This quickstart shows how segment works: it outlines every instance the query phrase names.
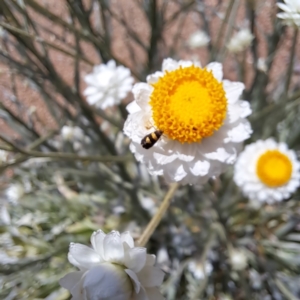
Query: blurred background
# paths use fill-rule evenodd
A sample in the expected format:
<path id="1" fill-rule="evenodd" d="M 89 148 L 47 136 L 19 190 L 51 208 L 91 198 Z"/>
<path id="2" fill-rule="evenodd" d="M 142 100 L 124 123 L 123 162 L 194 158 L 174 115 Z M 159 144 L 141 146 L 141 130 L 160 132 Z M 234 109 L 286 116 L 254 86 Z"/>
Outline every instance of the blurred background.
<path id="1" fill-rule="evenodd" d="M 145 167 L 137 162 L 129 150 L 129 139 L 121 133 L 127 116 L 126 105 L 134 99 L 130 92 L 120 104 L 104 109 L 89 105 L 83 93 L 87 85 L 83 78 L 92 71 L 94 66 L 113 60 L 119 65 L 129 68 L 135 82 L 145 81 L 146 76 L 161 69 L 162 59 L 169 58 L 200 61 L 203 66 L 212 61 L 223 62 L 224 78 L 244 82 L 246 86 L 243 97 L 250 102 L 253 112 L 250 119 L 254 133 L 247 143 L 271 137 L 286 143 L 299 154 L 300 146 L 300 58 L 298 29 L 286 26 L 275 16 L 279 11 L 275 0 L 220 0 L 216 1 L 186 0 L 1 0 L 0 5 L 0 168 L 0 298 L 5 300 L 22 299 L 70 299 L 69 293 L 58 286 L 58 280 L 69 271 L 74 269 L 67 260 L 69 242 L 88 244 L 91 233 L 100 228 L 105 231 L 116 229 L 122 231 L 129 230 L 136 240 L 157 209 L 168 188 L 163 178 L 150 176 Z M 181 186 L 176 193 L 170 209 L 148 244 L 148 252 L 156 254 L 157 262 L 167 275 L 161 290 L 167 299 L 300 299 L 300 220 L 299 191 L 286 201 L 271 205 L 266 204 L 256 205 L 244 198 L 232 180 L 233 169 L 229 168 L 226 173 L 202 186 Z"/>

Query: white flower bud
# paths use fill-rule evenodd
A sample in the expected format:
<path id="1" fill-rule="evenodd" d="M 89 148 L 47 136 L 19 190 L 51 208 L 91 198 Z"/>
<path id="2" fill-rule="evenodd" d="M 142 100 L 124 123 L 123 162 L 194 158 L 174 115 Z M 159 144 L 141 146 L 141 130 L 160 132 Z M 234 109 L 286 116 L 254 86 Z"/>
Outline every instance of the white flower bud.
<path id="1" fill-rule="evenodd" d="M 188 40 L 188 46 L 193 49 L 196 48 L 204 47 L 204 46 L 208 45 L 208 44 L 210 40 L 209 36 L 203 31 L 199 30 L 191 34 L 191 35 Z"/>
<path id="2" fill-rule="evenodd" d="M 232 249 L 229 254 L 230 263 L 233 269 L 237 271 L 239 271 L 245 269 L 247 266 L 247 257 L 243 250 L 239 249 Z"/>
<path id="3" fill-rule="evenodd" d="M 249 30 L 250 29 L 243 29 L 241 30 L 233 36 L 227 45 L 228 50 L 233 53 L 237 53 L 242 51 L 249 47 L 254 37 L 253 36 Z"/>

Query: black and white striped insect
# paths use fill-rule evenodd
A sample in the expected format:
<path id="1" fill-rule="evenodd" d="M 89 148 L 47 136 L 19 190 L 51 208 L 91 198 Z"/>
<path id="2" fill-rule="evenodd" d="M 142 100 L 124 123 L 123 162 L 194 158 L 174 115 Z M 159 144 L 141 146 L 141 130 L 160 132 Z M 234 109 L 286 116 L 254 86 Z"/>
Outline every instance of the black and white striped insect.
<path id="1" fill-rule="evenodd" d="M 141 140 L 141 144 L 143 148 L 148 149 L 155 145 L 155 144 L 160 138 L 163 134 L 163 131 L 159 130 L 155 130 L 155 131 L 147 135 Z"/>

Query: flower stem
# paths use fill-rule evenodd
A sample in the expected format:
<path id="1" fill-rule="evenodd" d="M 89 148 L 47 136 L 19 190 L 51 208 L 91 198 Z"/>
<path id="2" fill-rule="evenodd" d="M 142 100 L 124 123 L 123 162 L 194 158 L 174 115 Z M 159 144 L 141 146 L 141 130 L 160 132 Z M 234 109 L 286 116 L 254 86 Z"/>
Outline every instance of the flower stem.
<path id="1" fill-rule="evenodd" d="M 137 242 L 138 246 L 144 247 L 147 243 L 156 228 L 159 224 L 170 204 L 173 196 L 179 185 L 178 183 L 173 183 L 170 187 L 163 201 L 157 211 L 148 224 L 146 228 L 141 236 Z"/>
<path id="2" fill-rule="evenodd" d="M 222 38 L 224 35 L 225 28 L 231 13 L 235 0 L 231 0 L 227 8 L 226 13 L 221 25 L 220 25 L 216 41 L 216 45 L 211 54 L 211 61 L 212 61 L 217 58 L 217 52 L 220 50 L 222 42 Z"/>
<path id="3" fill-rule="evenodd" d="M 290 84 L 293 71 L 294 64 L 294 60 L 296 48 L 298 33 L 298 28 L 295 28 L 293 39 L 293 41 L 291 51 L 289 66 L 287 72 L 287 77 L 285 87 L 285 92 L 287 96 L 288 92 Z"/>

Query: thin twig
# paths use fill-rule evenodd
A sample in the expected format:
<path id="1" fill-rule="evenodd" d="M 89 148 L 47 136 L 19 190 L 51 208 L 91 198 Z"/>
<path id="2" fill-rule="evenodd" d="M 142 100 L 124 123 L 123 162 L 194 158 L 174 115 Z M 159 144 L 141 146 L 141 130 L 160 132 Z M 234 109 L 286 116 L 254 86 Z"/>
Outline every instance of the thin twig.
<path id="1" fill-rule="evenodd" d="M 179 185 L 178 183 L 173 183 L 170 187 L 163 201 L 155 214 L 147 226 L 137 243 L 140 246 L 145 246 L 150 238 L 154 231 L 157 227 L 165 214 L 171 202 L 173 196 Z"/>
<path id="2" fill-rule="evenodd" d="M 217 41 L 216 45 L 213 52 L 212 53 L 211 57 L 213 61 L 216 57 L 217 51 L 219 50 L 222 42 L 222 38 L 224 35 L 224 31 L 226 27 L 226 25 L 230 16 L 233 5 L 235 1 L 236 0 L 231 0 L 227 8 L 225 17 L 219 28 L 219 29 L 216 41 Z"/>
<path id="3" fill-rule="evenodd" d="M 240 3 L 240 1 L 235 1 L 232 8 L 231 9 L 230 15 L 227 26 L 227 32 L 225 38 L 225 43 L 228 41 L 232 34 L 233 28 L 234 30 L 234 25 L 237 13 L 238 8 Z M 218 62 L 223 62 L 225 56 L 227 52 L 227 47 L 224 46 L 220 51 Z"/>
<path id="4" fill-rule="evenodd" d="M 286 299 L 291 300 L 295 300 L 299 299 L 299 298 L 295 296 L 290 292 L 289 288 L 284 285 L 277 277 L 275 280 L 274 279 L 276 285 L 281 292 L 286 298 Z"/>
<path id="5" fill-rule="evenodd" d="M 44 44 L 60 52 L 64 53 L 64 54 L 73 58 L 76 57 L 77 54 L 74 52 L 69 51 L 62 48 L 56 45 L 55 44 L 45 40 L 42 38 L 35 35 L 30 34 L 23 30 L 10 25 L 4 22 L 0 22 L 0 26 L 1 26 L 9 31 L 12 31 L 16 33 L 30 38 L 36 41 Z M 81 54 L 80 53 L 78 57 L 83 61 L 92 66 L 95 64 Z"/>
<path id="6" fill-rule="evenodd" d="M 36 140 L 27 147 L 28 150 L 32 150 L 36 148 L 42 144 L 50 138 L 55 134 L 58 132 L 56 131 L 50 131 L 50 132 L 43 136 L 42 136 Z M 25 161 L 30 158 L 31 157 L 29 157 L 25 155 L 20 155 L 16 157 L 15 157 L 14 161 L 6 164 L 2 164 L 0 167 L 0 173 L 2 172 L 9 167 L 12 167 L 21 163 Z M 0 148 L 4 150 L 13 152 L 12 148 L 7 146 L 1 145 Z"/>
<path id="7" fill-rule="evenodd" d="M 293 71 L 294 65 L 294 60 L 296 49 L 298 33 L 299 32 L 298 28 L 295 28 L 293 39 L 293 41 L 291 51 L 289 64 L 287 72 L 287 77 L 285 87 L 285 93 L 287 96 L 289 88 Z"/>
<path id="8" fill-rule="evenodd" d="M 267 106 L 263 109 L 250 116 L 250 119 L 252 122 L 257 120 L 271 113 L 276 110 L 278 110 L 283 107 L 288 111 L 289 110 L 300 104 L 300 100 L 296 100 L 300 98 L 300 91 L 297 91 L 295 94 L 290 97 L 285 101 L 278 101 L 278 103 L 274 103 Z"/>
<path id="9" fill-rule="evenodd" d="M 44 152 L 29 150 L 20 147 L 16 145 L 3 136 L 0 136 L 0 139 L 4 141 L 6 143 L 11 147 L 10 151 L 14 152 L 18 152 L 28 156 L 35 157 L 46 157 L 54 159 L 74 160 L 87 161 L 108 162 L 124 162 L 130 160 L 130 156 L 115 156 L 111 155 L 101 156 L 96 156 L 90 155 L 83 156 L 72 153 L 56 152 Z M 5 147 L 6 151 L 7 147 Z"/>

